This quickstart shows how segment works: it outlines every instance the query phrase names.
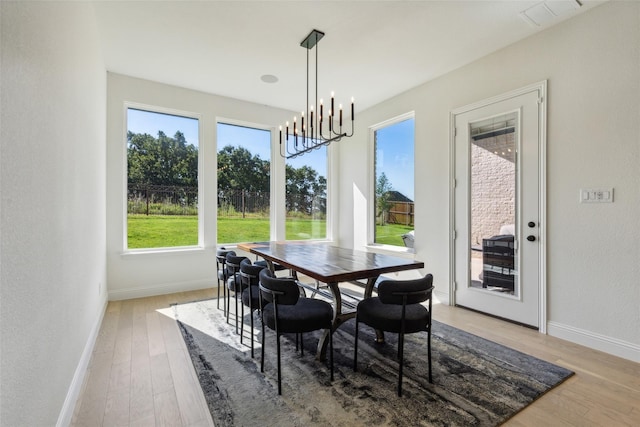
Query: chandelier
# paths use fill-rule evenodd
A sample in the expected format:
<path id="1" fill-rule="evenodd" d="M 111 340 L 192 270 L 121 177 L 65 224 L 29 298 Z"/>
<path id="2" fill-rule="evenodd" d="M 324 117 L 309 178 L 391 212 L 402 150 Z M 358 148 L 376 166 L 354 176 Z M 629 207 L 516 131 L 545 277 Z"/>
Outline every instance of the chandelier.
<path id="1" fill-rule="evenodd" d="M 332 92 L 326 116 L 322 98 L 319 102 L 319 111 L 318 107 L 318 51 L 317 44 L 325 34 L 315 29 L 301 42 L 301 47 L 307 48 L 306 105 L 305 110 L 302 110 L 299 125 L 296 117 L 293 118 L 292 126 L 286 121 L 283 138 L 283 126 L 279 127 L 280 156 L 288 159 L 294 158 L 343 138 L 354 136 L 354 98 L 351 99 L 350 110 L 350 132 L 343 130 L 343 107 L 340 103 L 337 112 L 335 108 L 334 93 Z M 311 104 L 309 99 L 310 87 L 309 51 L 315 47 L 315 95 Z"/>

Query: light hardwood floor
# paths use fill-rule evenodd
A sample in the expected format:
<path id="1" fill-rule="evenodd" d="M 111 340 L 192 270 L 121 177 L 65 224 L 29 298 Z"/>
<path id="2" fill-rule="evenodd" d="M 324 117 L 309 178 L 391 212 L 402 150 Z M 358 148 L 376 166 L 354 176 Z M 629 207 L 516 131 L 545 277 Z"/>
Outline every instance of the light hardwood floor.
<path id="1" fill-rule="evenodd" d="M 213 426 L 208 409 L 181 335 L 174 320 L 156 310 L 166 308 L 171 304 L 214 297 L 213 289 L 109 303 L 81 394 L 76 405 L 72 426 Z M 507 426 L 640 426 L 640 364 L 615 357 L 558 339 L 540 334 L 536 331 L 466 310 L 436 303 L 434 307 L 434 318 L 440 321 L 575 371 L 575 375 L 545 395 L 507 422 Z"/>

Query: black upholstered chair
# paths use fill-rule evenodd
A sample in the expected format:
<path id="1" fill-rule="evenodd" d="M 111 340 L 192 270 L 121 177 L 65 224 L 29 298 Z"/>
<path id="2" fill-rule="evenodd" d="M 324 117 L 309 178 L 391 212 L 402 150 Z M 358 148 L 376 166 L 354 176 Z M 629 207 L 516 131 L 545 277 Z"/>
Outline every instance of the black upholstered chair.
<path id="1" fill-rule="evenodd" d="M 226 257 L 226 265 L 228 274 L 227 285 L 228 292 L 227 297 L 227 308 L 226 312 L 227 316 L 227 323 L 229 323 L 230 303 L 231 292 L 234 292 L 235 302 L 235 319 L 236 333 L 238 333 L 238 316 L 239 310 L 238 301 L 243 289 L 243 285 L 239 275 L 241 262 L 247 258 L 243 256 L 238 256 L 234 253 L 229 253 Z"/>
<path id="2" fill-rule="evenodd" d="M 333 382 L 333 350 L 332 329 L 333 309 L 330 304 L 325 301 L 301 297 L 300 292 L 295 280 L 291 278 L 278 278 L 266 268 L 259 273 L 260 285 L 260 299 L 262 322 L 261 372 L 264 372 L 265 336 L 265 325 L 276 332 L 278 393 L 281 394 L 281 363 L 280 336 L 284 333 L 294 333 L 302 339 L 302 333 L 323 329 L 329 329 L 329 339 L 330 377 Z"/>
<path id="3" fill-rule="evenodd" d="M 378 296 L 362 300 L 358 304 L 357 309 L 355 333 L 354 362 L 353 369 L 357 372 L 357 355 L 359 322 L 364 323 L 377 330 L 398 333 L 398 356 L 399 362 L 398 397 L 402 394 L 404 334 L 427 331 L 428 382 L 432 382 L 431 349 L 431 327 L 432 319 L 431 312 L 432 306 L 433 276 L 429 274 L 422 278 L 408 281 L 384 280 L 378 284 Z M 428 308 L 420 303 L 428 301 Z"/>
<path id="4" fill-rule="evenodd" d="M 245 259 L 240 264 L 240 269 L 239 276 L 242 283 L 242 294 L 241 323 L 240 340 L 242 344 L 244 333 L 244 307 L 249 307 L 251 336 L 251 357 L 254 358 L 254 327 L 253 310 L 260 310 L 259 283 L 259 272 L 267 267 L 257 263 L 253 265 L 249 259 Z"/>
<path id="5" fill-rule="evenodd" d="M 235 255 L 234 251 L 227 250 L 223 247 L 222 247 L 216 251 L 216 264 L 218 283 L 218 287 L 217 296 L 218 294 L 217 308 L 220 309 L 220 290 L 222 287 L 223 293 L 223 309 L 226 315 L 226 307 L 225 302 L 227 298 L 227 288 L 226 286 L 228 277 L 228 273 L 226 265 L 226 254 L 231 253 Z"/>

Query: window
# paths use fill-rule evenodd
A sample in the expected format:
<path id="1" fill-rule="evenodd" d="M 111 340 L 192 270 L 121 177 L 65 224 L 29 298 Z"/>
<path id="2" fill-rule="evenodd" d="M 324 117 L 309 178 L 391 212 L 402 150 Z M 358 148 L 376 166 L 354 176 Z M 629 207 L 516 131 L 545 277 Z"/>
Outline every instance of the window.
<path id="1" fill-rule="evenodd" d="M 327 195 L 327 147 L 323 146 L 298 157 L 286 161 L 286 240 L 294 240 L 325 239 L 327 235 L 326 227 Z"/>
<path id="2" fill-rule="evenodd" d="M 217 195 L 218 208 L 217 225 L 217 244 L 257 241 L 270 241 L 270 178 L 271 134 L 269 130 L 253 128 L 226 123 L 217 123 L 217 144 L 218 148 L 217 161 L 218 188 Z"/>
<path id="3" fill-rule="evenodd" d="M 199 121 L 195 118 L 127 107 L 127 237 L 126 248 L 131 249 L 162 248 L 188 246 L 195 246 L 199 244 L 198 217 L 198 167 Z"/>
<path id="4" fill-rule="evenodd" d="M 373 184 L 375 189 L 374 202 L 375 221 L 373 242 L 379 244 L 413 247 L 414 209 L 414 119 L 412 113 L 390 121 L 373 129 L 374 147 L 374 174 L 375 180 Z"/>

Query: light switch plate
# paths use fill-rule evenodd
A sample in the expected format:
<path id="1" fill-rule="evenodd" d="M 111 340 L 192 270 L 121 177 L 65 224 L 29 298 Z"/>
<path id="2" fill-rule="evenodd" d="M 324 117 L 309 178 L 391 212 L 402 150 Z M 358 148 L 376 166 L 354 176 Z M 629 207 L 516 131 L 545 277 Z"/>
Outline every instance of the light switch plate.
<path id="1" fill-rule="evenodd" d="M 580 203 L 613 203 L 613 188 L 606 189 L 580 189 Z"/>

